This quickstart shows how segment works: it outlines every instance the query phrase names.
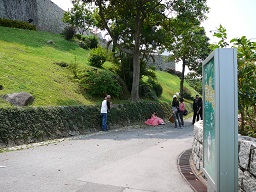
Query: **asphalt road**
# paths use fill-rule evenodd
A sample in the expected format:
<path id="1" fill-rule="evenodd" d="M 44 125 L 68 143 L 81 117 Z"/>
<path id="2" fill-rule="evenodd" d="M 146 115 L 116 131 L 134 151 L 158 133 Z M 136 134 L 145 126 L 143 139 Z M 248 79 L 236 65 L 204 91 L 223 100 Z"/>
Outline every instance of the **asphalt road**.
<path id="1" fill-rule="evenodd" d="M 168 124 L 155 127 L 148 127 L 137 129 L 126 129 L 114 130 L 107 132 L 101 132 L 88 135 L 65 139 L 62 142 L 15 151 L 0 153 L 0 191 L 3 192 L 189 192 L 193 191 L 180 174 L 177 165 L 177 159 L 182 152 L 192 147 L 193 135 L 193 126 L 188 123 L 186 127 L 182 129 L 174 129 L 173 124 L 167 123 Z"/>

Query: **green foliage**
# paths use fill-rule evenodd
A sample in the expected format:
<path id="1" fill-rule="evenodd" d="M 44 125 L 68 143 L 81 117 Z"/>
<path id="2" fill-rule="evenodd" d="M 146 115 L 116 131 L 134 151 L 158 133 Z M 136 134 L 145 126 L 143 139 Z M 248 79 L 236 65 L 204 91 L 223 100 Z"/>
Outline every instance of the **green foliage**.
<path id="1" fill-rule="evenodd" d="M 140 83 L 140 88 L 139 92 L 141 97 L 143 98 L 147 98 L 155 100 L 159 100 L 158 99 L 161 95 L 163 93 L 163 89 L 161 85 L 155 80 L 151 77 L 148 77 L 146 82 L 142 81 Z"/>
<path id="2" fill-rule="evenodd" d="M 126 1 L 120 0 L 112 1 L 102 0 L 104 1 L 92 0 L 83 0 L 83 2 L 88 3 L 94 3 L 96 10 L 97 27 L 107 30 L 113 42 L 114 46 L 124 53 L 130 56 L 133 60 L 134 64 L 132 89 L 131 90 L 131 96 L 132 100 L 138 100 L 139 98 L 138 89 L 139 91 L 140 61 L 139 55 L 147 54 L 158 48 L 164 40 L 165 32 L 161 26 L 164 21 L 168 18 L 166 15 L 167 10 L 170 8 L 168 3 L 164 1 L 155 0 L 149 1 L 144 1 L 140 0 L 136 1 Z"/>
<path id="3" fill-rule="evenodd" d="M 152 100 L 156 100 L 158 99 L 156 93 L 152 87 L 148 82 L 145 82 L 141 81 L 140 84 L 139 91 L 140 97 L 145 98 L 151 99 Z"/>
<path id="4" fill-rule="evenodd" d="M 64 29 L 63 34 L 65 39 L 67 40 L 71 40 L 75 35 L 76 31 L 74 27 L 72 26 L 66 26 Z"/>
<path id="5" fill-rule="evenodd" d="M 82 35 L 80 34 L 75 34 L 75 36 L 78 40 L 82 40 Z"/>
<path id="6" fill-rule="evenodd" d="M 107 59 L 108 55 L 107 54 L 107 50 L 101 47 L 99 47 L 94 49 L 93 49 L 90 51 L 89 62 L 90 65 L 96 67 L 101 68 L 104 63 Z"/>
<path id="7" fill-rule="evenodd" d="M 157 97 L 160 97 L 163 91 L 163 89 L 160 84 L 153 79 L 154 78 L 148 78 L 148 82 L 152 87 L 155 92 Z"/>
<path id="8" fill-rule="evenodd" d="M 252 131 L 253 129 L 255 133 L 256 125 L 256 120 L 255 116 L 256 108 L 256 68 L 255 61 L 256 63 L 256 43 L 251 41 L 244 36 L 240 38 L 235 38 L 230 41 L 230 43 L 233 43 L 233 47 L 237 48 L 238 68 L 238 106 L 241 117 L 240 129 L 239 130 L 241 134 L 249 134 L 253 135 Z M 226 42 L 227 38 L 226 30 L 221 24 L 214 36 L 221 40 L 212 48 L 221 48 L 225 47 L 230 44 Z M 246 133 L 245 129 L 246 125 L 250 127 L 250 133 Z"/>
<path id="9" fill-rule="evenodd" d="M 229 43 L 227 41 L 227 32 L 225 28 L 221 25 L 220 25 L 218 29 L 217 27 L 217 29 L 213 31 L 213 36 L 218 38 L 219 39 L 220 39 L 217 44 L 212 44 L 208 47 L 212 50 L 213 50 L 217 48 L 223 48 L 229 46 Z"/>
<path id="10" fill-rule="evenodd" d="M 103 97 L 108 94 L 109 94 L 113 97 L 119 98 L 121 96 L 121 92 L 122 88 L 118 83 L 116 75 L 111 72 L 107 71 L 98 71 L 92 70 L 94 71 L 88 71 L 87 75 L 81 80 L 81 86 L 84 87 L 89 94 L 95 97 Z"/>
<path id="11" fill-rule="evenodd" d="M 99 41 L 97 37 L 93 35 L 89 35 L 91 36 L 81 36 L 80 39 L 81 41 L 79 42 L 79 46 L 83 48 L 84 49 L 93 49 L 98 47 Z"/>
<path id="12" fill-rule="evenodd" d="M 2 18 L 0 18 L 0 26 L 6 27 L 17 28 L 25 29 L 30 30 L 36 30 L 36 26 L 33 25 L 29 23 L 21 21 L 13 20 L 6 19 Z"/>
<path id="13" fill-rule="evenodd" d="M 73 7 L 68 11 L 64 13 L 63 22 L 67 23 L 70 25 L 75 27 L 76 31 L 77 31 L 81 34 L 82 34 L 91 27 L 94 22 L 93 14 L 90 10 L 86 5 L 86 4 L 79 0 L 72 0 Z"/>
<path id="14" fill-rule="evenodd" d="M 256 107 L 256 63 L 255 65 L 256 59 L 256 42 L 252 42 L 245 37 L 245 36 L 240 37 L 242 38 L 236 38 L 231 40 L 231 43 L 234 43 L 234 46 L 237 47 L 238 51 L 237 58 L 238 56 L 238 86 L 239 90 L 238 93 L 239 107 L 238 105 L 242 118 L 241 131 L 243 131 L 244 127 L 249 124 L 251 128 L 250 133 L 253 129 L 255 133 L 256 131 L 256 119 L 255 115 Z"/>
<path id="15" fill-rule="evenodd" d="M 190 100 L 193 100 L 193 98 L 191 94 L 191 92 L 188 88 L 184 87 L 183 90 L 183 98 Z"/>
<path id="16" fill-rule="evenodd" d="M 186 80 L 191 87 L 199 93 L 202 94 L 202 79 L 201 75 L 199 76 L 198 77 L 197 73 L 191 72 L 192 73 L 188 73 L 185 77 Z"/>

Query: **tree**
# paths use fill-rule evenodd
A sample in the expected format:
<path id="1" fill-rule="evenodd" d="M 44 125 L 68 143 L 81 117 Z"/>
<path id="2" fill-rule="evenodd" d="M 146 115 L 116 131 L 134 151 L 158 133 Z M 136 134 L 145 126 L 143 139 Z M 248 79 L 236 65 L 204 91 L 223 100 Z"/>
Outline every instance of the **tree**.
<path id="1" fill-rule="evenodd" d="M 193 20 L 203 19 L 204 14 L 207 9 L 206 4 L 206 0 L 186 0 L 186 9 L 184 10 L 182 15 L 177 14 L 184 9 L 184 1 L 182 0 L 165 1 L 161 0 L 129 0 L 125 1 L 121 0 L 82 0 L 87 3 L 94 3 L 98 10 L 98 25 L 102 29 L 106 29 L 111 38 L 115 47 L 116 47 L 121 51 L 132 56 L 133 62 L 133 78 L 131 96 L 132 100 L 139 100 L 140 58 L 143 54 L 148 54 L 162 46 L 166 36 L 166 32 L 163 28 L 165 21 L 170 19 L 170 15 L 179 15 L 181 19 L 185 22 L 186 19 Z"/>
<path id="2" fill-rule="evenodd" d="M 255 118 L 256 106 L 256 63 L 255 65 L 256 59 L 256 42 L 252 42 L 249 40 L 244 36 L 240 37 L 242 38 L 234 38 L 229 42 L 234 43 L 233 47 L 235 47 L 239 50 L 237 55 L 238 59 L 238 85 L 239 89 L 238 94 L 239 106 L 239 110 L 241 114 L 242 123 L 241 128 L 241 132 L 244 132 L 245 122 L 246 121 L 252 125 L 250 126 L 255 128 L 255 124 L 256 120 Z M 251 118 L 250 108 L 253 108 L 252 112 L 252 116 Z M 254 133 L 255 135 L 256 131 L 255 129 Z"/>
<path id="3" fill-rule="evenodd" d="M 165 14 L 165 10 L 167 10 L 168 6 L 167 2 L 162 1 L 158 0 L 129 0 L 125 1 L 121 0 L 82 0 L 86 3 L 94 3 L 97 8 L 98 13 L 97 22 L 98 20 L 97 26 L 104 30 L 106 30 L 110 36 L 112 40 L 114 47 L 116 47 L 121 51 L 131 56 L 133 61 L 133 79 L 132 84 L 131 99 L 135 101 L 139 100 L 139 92 L 140 70 L 140 58 L 143 54 L 148 53 L 160 46 L 162 41 L 164 40 L 164 35 L 163 31 L 160 26 L 163 21 L 167 18 Z"/>
<path id="4" fill-rule="evenodd" d="M 79 0 L 72 0 L 73 8 L 72 6 L 71 10 L 64 13 L 63 22 L 67 23 L 74 27 L 80 34 L 82 34 L 92 26 L 94 21 L 93 15 L 92 11 L 88 8 L 87 8 L 86 4 Z"/>
<path id="5" fill-rule="evenodd" d="M 252 134 L 255 138 L 256 132 L 255 128 L 256 124 L 255 114 L 256 110 L 256 66 L 255 64 L 256 60 L 256 42 L 251 41 L 244 36 L 240 38 L 234 38 L 229 42 L 233 44 L 232 47 L 237 48 L 238 76 L 238 105 L 239 111 L 241 115 L 241 122 L 240 131 L 243 135 L 245 132 L 245 122 L 249 123 L 253 130 Z M 227 41 L 227 33 L 225 28 L 221 24 L 220 27 L 214 32 L 214 36 L 220 39 L 218 43 L 210 46 L 212 49 L 219 48 L 224 48 L 230 45 Z"/>
<path id="6" fill-rule="evenodd" d="M 206 1 L 200 1 L 189 0 L 185 1 L 176 1 L 176 3 L 173 7 L 177 12 L 177 17 L 173 18 L 168 21 L 165 26 L 167 31 L 169 27 L 169 37 L 166 41 L 166 47 L 170 53 L 170 59 L 174 60 L 177 62 L 182 62 L 182 74 L 180 84 L 180 96 L 183 97 L 183 89 L 184 79 L 185 67 L 188 66 L 190 70 L 194 70 L 200 77 L 202 72 L 201 62 L 207 57 L 210 51 L 208 47 L 209 47 L 209 38 L 206 36 L 204 28 L 200 26 L 200 22 L 205 19 L 205 15 L 208 11 L 208 7 L 206 5 Z"/>
<path id="7" fill-rule="evenodd" d="M 217 44 L 212 44 L 210 45 L 210 49 L 213 50 L 217 48 L 223 48 L 229 46 L 229 43 L 227 41 L 227 32 L 225 28 L 221 25 L 217 28 L 218 29 L 210 32 L 213 32 L 213 36 L 218 38 L 220 39 Z"/>

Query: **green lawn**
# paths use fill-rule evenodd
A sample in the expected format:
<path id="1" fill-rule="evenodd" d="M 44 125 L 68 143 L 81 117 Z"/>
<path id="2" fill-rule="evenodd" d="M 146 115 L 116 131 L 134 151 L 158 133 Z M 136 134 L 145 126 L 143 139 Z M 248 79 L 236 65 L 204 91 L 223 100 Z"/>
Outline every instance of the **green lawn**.
<path id="1" fill-rule="evenodd" d="M 93 104 L 101 102 L 99 98 L 92 98 L 85 93 L 81 91 L 77 82 L 74 80 L 73 75 L 69 69 L 61 67 L 55 64 L 57 62 L 64 62 L 70 64 L 78 64 L 79 67 L 90 68 L 88 64 L 88 58 L 89 52 L 77 46 L 76 42 L 68 41 L 63 38 L 63 36 L 45 32 L 24 30 L 4 27 L 0 27 L 0 84 L 3 85 L 4 89 L 0 91 L 0 96 L 11 93 L 24 91 L 32 94 L 36 98 L 32 106 L 47 106 Z M 179 91 L 179 78 L 173 75 L 160 71 L 156 72 L 159 83 L 163 86 L 163 94 L 159 100 L 170 102 L 172 99 L 172 95 Z M 0 100 L 0 107 L 11 106 L 1 99 Z M 47 44 L 47 40 L 52 40 L 55 44 Z M 191 91 L 194 95 L 195 93 L 191 87 L 185 84 Z M 115 101 L 118 102 L 126 102 L 124 101 Z"/>

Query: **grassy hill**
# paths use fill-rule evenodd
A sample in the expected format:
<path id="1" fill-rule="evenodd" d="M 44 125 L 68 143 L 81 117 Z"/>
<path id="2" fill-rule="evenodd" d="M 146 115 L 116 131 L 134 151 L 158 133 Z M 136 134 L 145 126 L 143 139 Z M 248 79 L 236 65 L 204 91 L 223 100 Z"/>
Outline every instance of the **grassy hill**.
<path id="1" fill-rule="evenodd" d="M 33 31 L 12 28 L 0 27 L 0 85 L 3 85 L 4 89 L 0 91 L 0 97 L 6 94 L 24 91 L 32 94 L 36 98 L 32 106 L 47 106 L 93 104 L 100 102 L 101 98 L 93 98 L 81 91 L 76 81 L 72 77 L 73 75 L 69 69 L 61 67 L 55 63 L 64 62 L 70 64 L 77 64 L 81 67 L 90 68 L 88 64 L 88 58 L 89 52 L 77 46 L 77 42 L 67 41 L 60 35 L 52 34 L 47 32 Z M 179 91 L 179 78 L 165 72 L 157 71 L 156 73 L 159 81 L 163 88 L 163 93 L 160 99 L 162 101 L 172 101 L 172 95 Z M 0 98 L 0 107 L 11 106 Z M 192 95 L 196 94 L 192 88 L 185 83 L 185 87 L 190 88 Z M 52 40 L 54 44 L 47 44 L 48 40 Z M 121 101 L 113 101 L 116 102 L 123 102 Z"/>

